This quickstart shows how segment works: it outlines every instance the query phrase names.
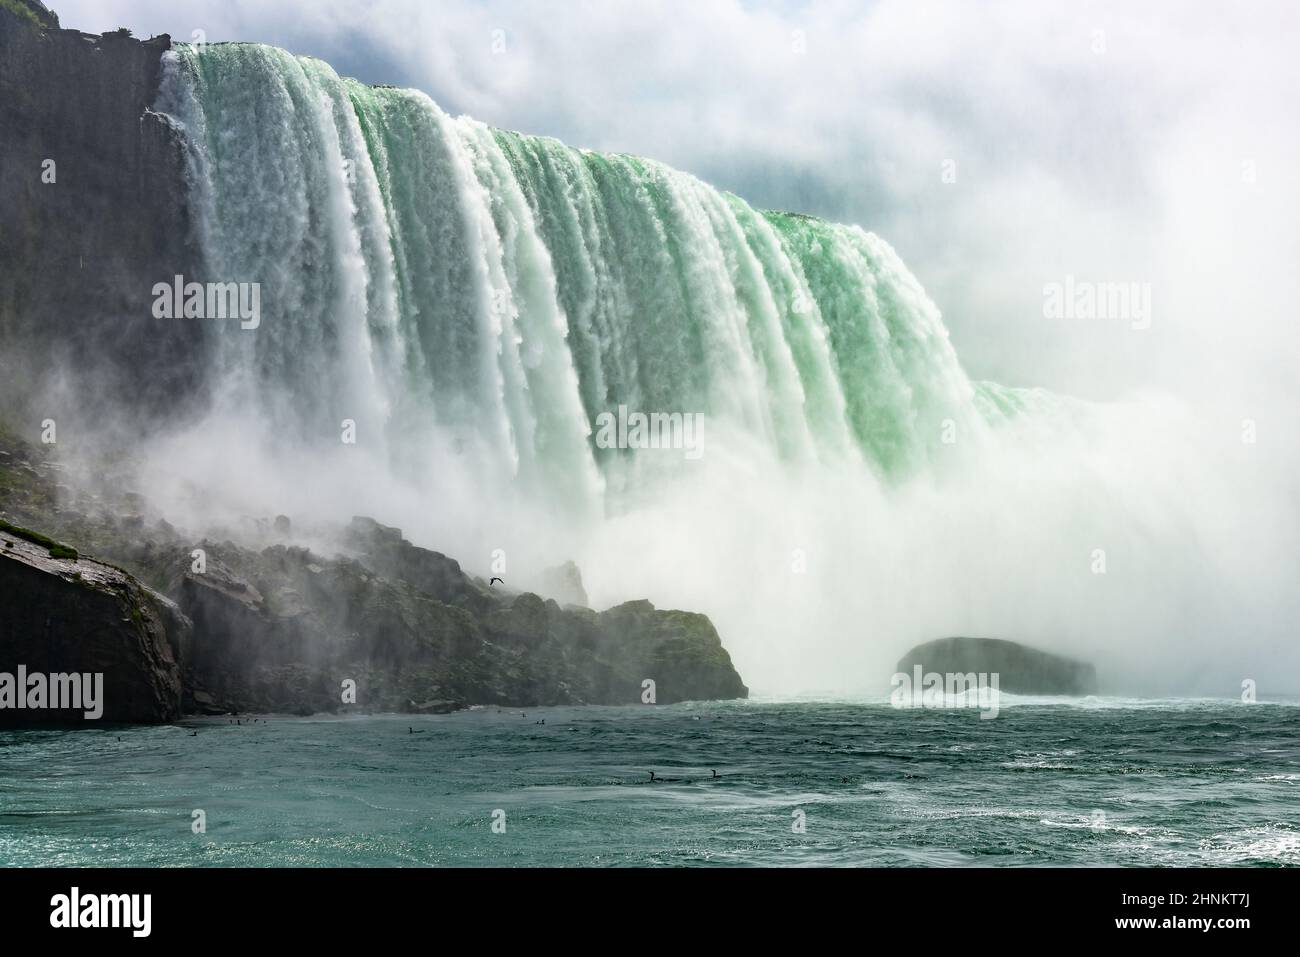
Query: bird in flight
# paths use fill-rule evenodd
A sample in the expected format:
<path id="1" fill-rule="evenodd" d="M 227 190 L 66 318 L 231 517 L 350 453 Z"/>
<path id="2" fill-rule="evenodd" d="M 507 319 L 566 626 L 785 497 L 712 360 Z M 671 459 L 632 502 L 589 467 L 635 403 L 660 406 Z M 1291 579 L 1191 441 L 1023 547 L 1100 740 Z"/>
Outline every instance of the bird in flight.
<path id="1" fill-rule="evenodd" d="M 492 577 L 490 580 L 490 587 L 496 582 L 500 582 L 504 583 L 502 579 L 498 577 Z"/>

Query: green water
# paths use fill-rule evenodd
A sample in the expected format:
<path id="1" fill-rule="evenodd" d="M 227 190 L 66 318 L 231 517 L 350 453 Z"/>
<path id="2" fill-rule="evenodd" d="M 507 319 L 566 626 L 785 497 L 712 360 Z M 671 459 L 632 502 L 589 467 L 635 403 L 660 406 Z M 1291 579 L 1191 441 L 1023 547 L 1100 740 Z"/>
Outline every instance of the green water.
<path id="1" fill-rule="evenodd" d="M 378 865 L 827 865 L 1300 865 L 1300 706 L 1100 699 L 1048 704 L 1043 700 L 1003 706 L 995 720 L 981 720 L 977 710 L 895 710 L 882 703 L 729 703 L 469 712 L 435 717 L 278 718 L 239 727 L 214 718 L 179 727 L 0 733 L 0 865 Z M 206 811 L 206 834 L 191 832 L 195 809 Z M 493 833 L 493 813 L 504 811 L 504 833 Z"/>

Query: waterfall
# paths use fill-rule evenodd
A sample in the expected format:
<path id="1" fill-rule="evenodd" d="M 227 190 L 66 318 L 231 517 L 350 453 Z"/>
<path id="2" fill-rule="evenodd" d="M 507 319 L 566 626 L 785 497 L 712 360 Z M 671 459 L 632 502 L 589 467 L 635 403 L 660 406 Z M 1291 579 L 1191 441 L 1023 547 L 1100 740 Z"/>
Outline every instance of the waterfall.
<path id="1" fill-rule="evenodd" d="M 212 279 L 261 283 L 263 320 L 253 335 L 222 327 L 217 393 L 228 405 L 255 408 L 296 434 L 328 436 L 347 417 L 385 446 L 434 426 L 517 486 L 580 509 L 600 507 L 603 494 L 641 481 L 642 468 L 623 450 L 596 447 L 593 424 L 604 412 L 703 413 L 713 435 L 737 435 L 771 461 L 798 464 L 861 462 L 886 482 L 930 465 L 946 431 L 976 439 L 1008 410 L 966 378 L 937 309 L 889 245 L 872 233 L 791 213 L 757 211 L 738 198 L 652 160 L 570 148 L 552 139 L 497 130 L 465 117 L 452 119 L 423 93 L 344 80 L 322 61 L 255 44 L 179 46 L 168 58 L 160 109 L 183 127 L 191 156 L 197 240 Z"/>
<path id="2" fill-rule="evenodd" d="M 204 336 L 204 418 L 143 448 L 139 466 L 152 499 L 196 529 L 284 510 L 308 536 L 312 522 L 364 512 L 403 527 L 411 539 L 454 555 L 470 570 L 527 589 L 529 572 L 574 558 L 597 608 L 637 597 L 710 614 L 752 688 L 885 688 L 899 653 L 947 633 L 1007 637 L 1111 666 L 1148 685 L 1190 687 L 1210 660 L 1230 675 L 1238 608 L 1270 608 L 1269 623 L 1294 620 L 1274 582 L 1296 563 L 1282 550 L 1256 558 L 1235 548 L 1233 517 L 1246 501 L 1285 502 L 1271 477 L 1204 468 L 1239 454 L 1174 401 L 1083 402 L 1044 391 L 972 381 L 960 366 L 938 309 L 887 242 L 863 229 L 788 212 L 765 211 L 650 159 L 593 152 L 447 115 L 426 94 L 342 79 L 326 63 L 256 44 L 211 44 L 167 53 L 158 109 L 179 132 L 188 152 L 190 241 L 209 282 L 260 284 L 261 317 L 256 329 L 218 320 L 180 327 Z M 701 456 L 641 447 L 604 441 L 608 416 L 701 416 Z M 1258 491 L 1252 497 L 1226 482 L 1229 473 Z M 1252 647 L 1291 640 L 1268 630 Z"/>

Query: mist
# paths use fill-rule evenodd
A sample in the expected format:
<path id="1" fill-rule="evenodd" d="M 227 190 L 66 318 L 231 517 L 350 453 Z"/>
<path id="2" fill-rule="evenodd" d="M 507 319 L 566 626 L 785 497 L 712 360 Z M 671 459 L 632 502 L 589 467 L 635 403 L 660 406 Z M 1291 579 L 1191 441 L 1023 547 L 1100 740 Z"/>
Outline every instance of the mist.
<path id="1" fill-rule="evenodd" d="M 883 694 L 899 655 L 917 643 L 952 633 L 1007 638 L 1093 661 L 1107 693 L 1236 696 L 1249 678 L 1266 694 L 1297 689 L 1298 455 L 1288 415 L 1296 406 L 1300 336 L 1288 310 L 1296 300 L 1296 137 L 1284 78 L 1297 72 L 1285 42 L 1296 15 L 1282 6 L 1158 5 L 1136 13 L 1110 3 L 1054 14 L 1035 4 L 1003 4 L 978 13 L 961 5 L 655 5 L 632 32 L 625 11 L 463 5 L 428 14 L 421 5 L 380 4 L 368 27 L 339 34 L 346 6 L 327 3 L 263 11 L 237 7 L 210 24 L 185 4 L 61 4 L 64 24 L 99 30 L 126 23 L 175 35 L 271 42 L 329 58 L 340 73 L 422 87 L 447 114 L 464 110 L 491 126 L 558 136 L 573 145 L 654 156 L 758 207 L 788 208 L 866 227 L 890 242 L 929 295 L 915 314 L 947 327 L 962 376 L 1055 393 L 999 429 L 964 421 L 952 444 L 935 444 L 936 411 L 920 403 L 903 418 L 922 438 L 921 466 L 898 473 L 859 455 L 790 460 L 734 416 L 709 417 L 705 453 L 698 462 L 661 449 L 566 473 L 581 448 L 530 464 L 492 438 L 510 383 L 486 389 L 462 410 L 410 408 L 380 354 L 348 353 L 351 366 L 309 366 L 302 339 L 266 360 L 283 384 L 243 391 L 235 379 L 200 416 L 141 441 L 137 484 L 169 519 L 194 531 L 237 527 L 241 516 L 287 514 L 302 529 L 367 513 L 486 577 L 495 553 L 507 555 L 507 585 L 523 587 L 546 566 L 577 560 L 595 608 L 634 598 L 708 613 L 756 694 Z M 1044 286 L 1067 279 L 1149 287 L 1153 311 L 1146 326 L 1127 317 L 1052 319 L 1044 314 Z M 346 274 L 353 292 L 379 286 L 362 234 Z M 349 414 L 361 420 L 357 445 L 341 445 L 332 433 Z M 536 402 L 543 383 L 520 371 L 519 403 Z M 567 372 L 555 368 L 543 385 L 569 402 Z M 232 258 L 220 275 L 247 276 L 255 266 Z M 563 434 L 586 437 L 575 403 Z M 335 208 L 344 234 L 359 208 Z M 505 31 L 505 53 L 492 52 L 493 30 Z M 386 390 L 369 407 L 371 375 Z M 219 361 L 238 368 L 244 345 Z M 519 317 L 538 316 L 520 293 Z M 519 369 L 536 369 L 525 343 Z M 956 374 L 941 357 L 934 378 Z"/>
<path id="2" fill-rule="evenodd" d="M 875 695 L 885 692 L 896 661 L 908 648 L 939 635 L 962 634 L 1008 638 L 1096 663 L 1105 694 L 1236 696 L 1244 679 L 1256 680 L 1262 694 L 1291 693 L 1299 657 L 1290 626 L 1300 608 L 1289 584 L 1300 569 L 1287 532 L 1296 516 L 1288 479 L 1295 467 L 1232 435 L 1208 436 L 1187 409 L 1155 401 L 1075 410 L 1071 424 L 1051 423 L 1049 435 L 1016 432 L 896 488 L 861 466 L 799 470 L 768 459 L 743 436 L 714 434 L 699 462 L 663 449 L 665 478 L 609 514 L 575 519 L 490 479 L 466 456 L 429 445 L 423 481 L 399 474 L 363 449 L 305 448 L 264 435 L 250 442 L 256 421 L 205 421 L 194 431 L 145 446 L 137 483 L 165 516 L 197 533 L 216 527 L 238 538 L 242 518 L 283 513 L 292 517 L 297 543 L 330 549 L 329 525 L 363 513 L 400 527 L 413 542 L 449 553 L 474 575 L 504 574 L 507 587 L 526 587 L 545 568 L 573 558 L 578 563 L 594 608 L 646 596 L 659 606 L 704 611 L 711 617 L 756 695 Z"/>

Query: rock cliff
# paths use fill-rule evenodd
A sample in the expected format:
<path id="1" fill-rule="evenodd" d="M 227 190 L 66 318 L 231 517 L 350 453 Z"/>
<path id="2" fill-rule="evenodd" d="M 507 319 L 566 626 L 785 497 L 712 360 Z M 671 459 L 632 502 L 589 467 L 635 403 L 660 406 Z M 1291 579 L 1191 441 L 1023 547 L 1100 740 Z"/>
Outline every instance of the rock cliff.
<path id="1" fill-rule="evenodd" d="M 0 399 L 11 412 L 30 406 L 70 429 L 88 432 L 102 425 L 103 397 L 130 397 L 131 412 L 143 419 L 173 415 L 201 393 L 202 324 L 156 322 L 151 314 L 153 284 L 177 274 L 193 274 L 196 255 L 189 240 L 189 215 L 181 139 L 165 118 L 152 111 L 161 81 L 163 55 L 171 46 L 167 35 L 140 41 L 121 32 L 97 36 L 63 28 L 38 5 L 12 0 L 0 6 L 0 264 Z"/>
<path id="2" fill-rule="evenodd" d="M 129 649 L 116 666 L 120 675 L 135 674 L 142 689 L 161 687 L 158 674 L 179 674 L 178 682 L 155 694 L 116 692 L 122 701 L 136 702 L 119 720 L 170 720 L 180 707 L 188 713 L 390 711 L 429 713 L 474 705 L 647 704 L 647 681 L 653 682 L 654 703 L 747 697 L 747 691 L 708 616 L 632 601 L 601 612 L 486 583 L 465 573 L 453 558 L 408 542 L 399 530 L 360 516 L 326 535 L 337 548 L 313 550 L 290 541 L 261 546 L 190 536 L 151 511 L 149 504 L 133 492 L 105 495 L 74 490 L 51 452 L 28 446 L 0 430 L 0 517 L 12 525 L 40 526 L 64 545 L 21 538 L 0 559 L 0 636 L 0 671 L 46 659 L 34 653 L 52 632 L 61 636 L 59 661 L 86 672 L 86 659 L 108 667 L 118 647 Z M 288 521 L 260 523 L 270 536 L 290 536 Z M 150 587 L 140 586 L 127 572 L 83 557 L 89 552 L 107 557 Z M 76 562 L 50 556 L 50 546 L 82 553 Z M 57 626 L 45 624 L 55 606 L 63 608 Z M 104 588 L 120 596 L 118 605 L 106 600 Z"/>

